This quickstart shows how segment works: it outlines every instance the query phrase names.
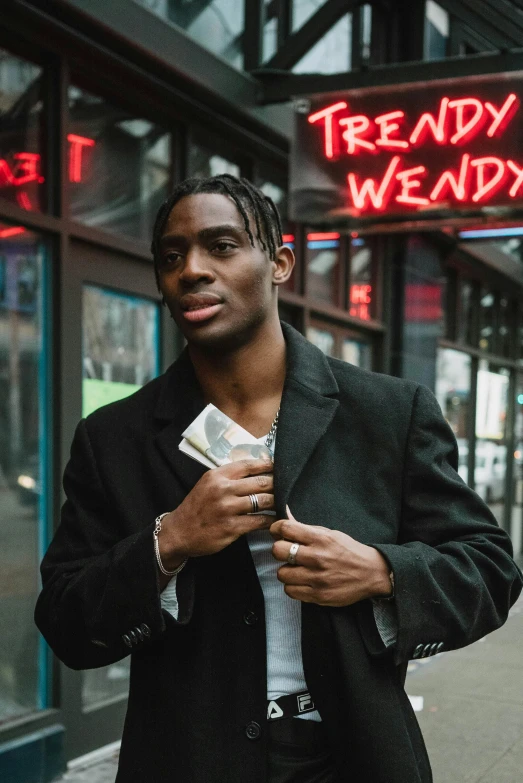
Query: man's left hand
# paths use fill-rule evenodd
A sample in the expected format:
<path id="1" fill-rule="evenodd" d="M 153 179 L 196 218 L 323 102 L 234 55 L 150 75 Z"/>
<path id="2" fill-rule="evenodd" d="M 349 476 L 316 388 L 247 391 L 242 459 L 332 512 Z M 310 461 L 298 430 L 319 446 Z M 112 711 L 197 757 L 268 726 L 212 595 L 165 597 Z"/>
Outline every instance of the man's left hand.
<path id="1" fill-rule="evenodd" d="M 294 599 L 327 606 L 346 606 L 368 598 L 386 597 L 391 594 L 390 568 L 382 555 L 374 548 L 361 543 L 344 533 L 323 527 L 303 524 L 293 519 L 283 519 L 272 523 L 270 533 L 276 540 L 272 549 L 273 556 L 284 564 L 278 571 L 278 578 L 284 585 L 285 594 Z M 295 565 L 286 564 L 292 542 L 299 544 Z"/>

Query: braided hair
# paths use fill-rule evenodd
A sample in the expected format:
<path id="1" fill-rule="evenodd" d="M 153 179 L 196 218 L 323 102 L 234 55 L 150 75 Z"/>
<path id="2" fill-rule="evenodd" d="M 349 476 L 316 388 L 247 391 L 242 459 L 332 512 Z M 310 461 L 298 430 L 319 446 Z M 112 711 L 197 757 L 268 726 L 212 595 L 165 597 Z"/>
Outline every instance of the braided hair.
<path id="1" fill-rule="evenodd" d="M 281 219 L 273 200 L 245 178 L 239 178 L 229 174 L 223 174 L 207 178 L 190 178 L 180 182 L 162 205 L 157 214 L 153 230 L 153 237 L 151 247 L 157 284 L 160 284 L 158 271 L 160 243 L 169 216 L 176 203 L 183 198 L 190 195 L 215 193 L 229 196 L 234 202 L 243 220 L 245 229 L 252 247 L 255 247 L 255 238 L 264 252 L 268 253 L 270 259 L 275 260 L 277 249 L 283 244 Z M 255 236 L 252 231 L 249 216 L 253 219 L 255 226 Z"/>

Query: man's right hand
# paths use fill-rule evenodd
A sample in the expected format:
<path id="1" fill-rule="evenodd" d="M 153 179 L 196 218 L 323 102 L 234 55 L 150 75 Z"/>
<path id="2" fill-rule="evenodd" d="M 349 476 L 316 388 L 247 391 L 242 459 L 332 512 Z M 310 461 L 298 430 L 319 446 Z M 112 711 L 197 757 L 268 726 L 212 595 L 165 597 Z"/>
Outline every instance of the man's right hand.
<path id="1" fill-rule="evenodd" d="M 160 553 L 163 565 L 168 570 L 173 570 L 186 558 L 217 553 L 247 532 L 262 529 L 268 529 L 274 520 L 274 516 L 251 514 L 252 506 L 249 494 L 257 494 L 259 511 L 274 510 L 272 461 L 263 459 L 234 462 L 208 471 L 201 478 L 179 506 L 163 518 L 159 542 Z"/>

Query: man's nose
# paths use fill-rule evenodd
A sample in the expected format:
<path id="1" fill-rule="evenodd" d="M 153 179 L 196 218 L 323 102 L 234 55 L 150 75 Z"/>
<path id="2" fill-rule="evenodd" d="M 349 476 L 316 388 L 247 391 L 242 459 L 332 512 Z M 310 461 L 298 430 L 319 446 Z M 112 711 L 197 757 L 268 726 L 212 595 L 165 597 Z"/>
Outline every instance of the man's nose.
<path id="1" fill-rule="evenodd" d="M 186 254 L 183 268 L 180 274 L 179 279 L 187 283 L 193 283 L 198 280 L 204 279 L 213 280 L 215 276 L 209 267 L 207 254 L 196 248 L 191 248 Z"/>

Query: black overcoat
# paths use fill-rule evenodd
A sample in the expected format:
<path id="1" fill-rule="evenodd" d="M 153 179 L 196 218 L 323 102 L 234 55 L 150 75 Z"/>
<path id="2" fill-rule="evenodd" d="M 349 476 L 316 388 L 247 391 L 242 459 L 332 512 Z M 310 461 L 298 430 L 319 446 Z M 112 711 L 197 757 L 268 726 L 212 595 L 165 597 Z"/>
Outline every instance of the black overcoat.
<path id="1" fill-rule="evenodd" d="M 329 730 L 342 783 L 430 783 L 431 771 L 420 730 L 403 687 L 407 662 L 411 656 L 466 646 L 503 624 L 521 589 L 521 575 L 511 558 L 511 543 L 478 496 L 457 476 L 457 444 L 431 392 L 415 383 L 364 371 L 323 354 L 286 324 L 287 368 L 275 453 L 275 499 L 278 518 L 284 517 L 286 502 L 300 522 L 341 530 L 362 542 L 376 546 L 389 561 L 395 573 L 398 640 L 393 652 L 385 648 L 377 631 L 369 600 L 341 609 L 302 603 L 302 651 L 307 684 Z M 186 352 L 165 373 L 128 398 L 100 409 L 78 424 L 64 478 L 66 496 L 61 523 L 42 564 L 43 589 L 36 608 L 37 624 L 57 656 L 73 669 L 104 666 L 130 654 L 125 637 L 133 642 L 129 701 L 117 780 L 121 783 L 266 783 L 266 670 L 263 596 L 245 537 L 215 555 L 192 559 L 178 577 L 179 621 L 161 609 L 153 542 L 154 517 L 177 506 L 206 469 L 178 450 L 182 431 L 205 405 Z"/>

